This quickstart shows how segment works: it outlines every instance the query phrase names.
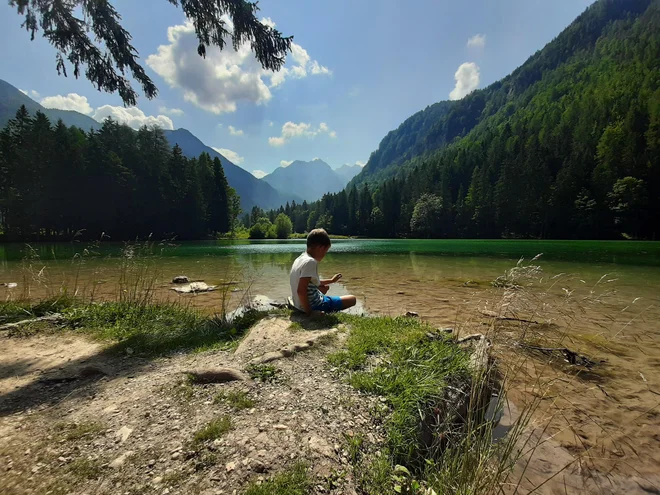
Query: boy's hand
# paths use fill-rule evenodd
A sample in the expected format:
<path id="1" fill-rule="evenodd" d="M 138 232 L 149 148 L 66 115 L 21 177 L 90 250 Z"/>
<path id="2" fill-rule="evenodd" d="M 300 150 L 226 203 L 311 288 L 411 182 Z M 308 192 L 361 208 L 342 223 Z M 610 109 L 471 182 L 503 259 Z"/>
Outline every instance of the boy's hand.
<path id="1" fill-rule="evenodd" d="M 325 312 L 324 311 L 314 310 L 308 315 L 313 318 L 314 317 L 324 316 L 325 314 Z"/>
<path id="2" fill-rule="evenodd" d="M 342 278 L 342 274 L 340 273 L 336 274 L 335 274 L 331 280 L 332 280 L 332 283 L 336 283 L 337 282 Z"/>

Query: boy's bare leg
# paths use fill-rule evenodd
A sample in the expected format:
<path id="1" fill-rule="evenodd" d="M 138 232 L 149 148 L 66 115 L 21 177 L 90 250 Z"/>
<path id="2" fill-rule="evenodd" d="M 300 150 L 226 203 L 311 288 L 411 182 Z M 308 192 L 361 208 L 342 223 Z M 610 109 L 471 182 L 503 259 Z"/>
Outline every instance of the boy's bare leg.
<path id="1" fill-rule="evenodd" d="M 345 296 L 341 296 L 342 306 L 342 310 L 355 306 L 357 301 L 355 296 L 351 295 L 347 295 Z"/>

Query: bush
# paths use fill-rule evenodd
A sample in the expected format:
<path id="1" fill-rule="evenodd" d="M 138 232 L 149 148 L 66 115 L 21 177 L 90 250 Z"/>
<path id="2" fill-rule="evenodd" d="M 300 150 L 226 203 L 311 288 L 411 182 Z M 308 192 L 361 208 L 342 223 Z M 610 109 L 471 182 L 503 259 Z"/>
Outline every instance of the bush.
<path id="1" fill-rule="evenodd" d="M 278 239 L 287 239 L 292 234 L 293 228 L 291 220 L 286 214 L 280 213 L 277 217 L 275 221 L 275 234 Z"/>
<path id="2" fill-rule="evenodd" d="M 273 226 L 269 219 L 264 217 L 258 219 L 256 223 L 250 228 L 249 237 L 251 239 L 261 239 L 270 238 L 274 237 L 274 231 Z"/>

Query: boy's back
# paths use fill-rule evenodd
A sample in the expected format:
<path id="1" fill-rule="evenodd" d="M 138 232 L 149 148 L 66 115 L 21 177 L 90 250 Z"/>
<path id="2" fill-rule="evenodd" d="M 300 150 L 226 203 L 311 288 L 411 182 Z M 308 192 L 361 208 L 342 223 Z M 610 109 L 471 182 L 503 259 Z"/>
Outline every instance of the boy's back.
<path id="1" fill-rule="evenodd" d="M 318 262 L 311 256 L 307 252 L 303 252 L 293 263 L 290 274 L 290 282 L 294 306 L 303 312 L 305 310 L 298 294 L 298 289 L 300 278 L 311 278 L 310 282 L 307 287 L 307 292 L 309 304 L 313 306 L 319 304 L 322 300 L 322 293 L 319 291 L 320 281 L 318 273 Z"/>
<path id="2" fill-rule="evenodd" d="M 308 315 L 319 313 L 338 311 L 354 306 L 356 302 L 355 296 L 327 296 L 329 285 L 337 282 L 343 275 L 337 274 L 331 279 L 321 280 L 318 273 L 318 265 L 324 258 L 331 246 L 331 241 L 326 231 L 322 229 L 314 229 L 307 236 L 307 249 L 294 261 L 290 274 L 290 284 L 294 306 Z"/>

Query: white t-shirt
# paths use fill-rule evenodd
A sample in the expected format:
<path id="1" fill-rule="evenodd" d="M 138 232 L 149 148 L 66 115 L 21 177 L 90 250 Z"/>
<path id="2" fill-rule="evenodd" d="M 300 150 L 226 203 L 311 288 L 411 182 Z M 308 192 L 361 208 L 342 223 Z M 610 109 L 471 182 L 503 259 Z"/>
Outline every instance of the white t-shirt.
<path id="1" fill-rule="evenodd" d="M 304 312 L 304 310 L 297 292 L 300 279 L 310 277 L 311 280 L 307 287 L 307 291 L 309 303 L 312 307 L 321 303 L 323 299 L 323 294 L 319 291 L 320 279 L 318 273 L 318 262 L 306 252 L 303 252 L 293 263 L 290 273 L 290 282 L 293 300 L 295 307 Z"/>

